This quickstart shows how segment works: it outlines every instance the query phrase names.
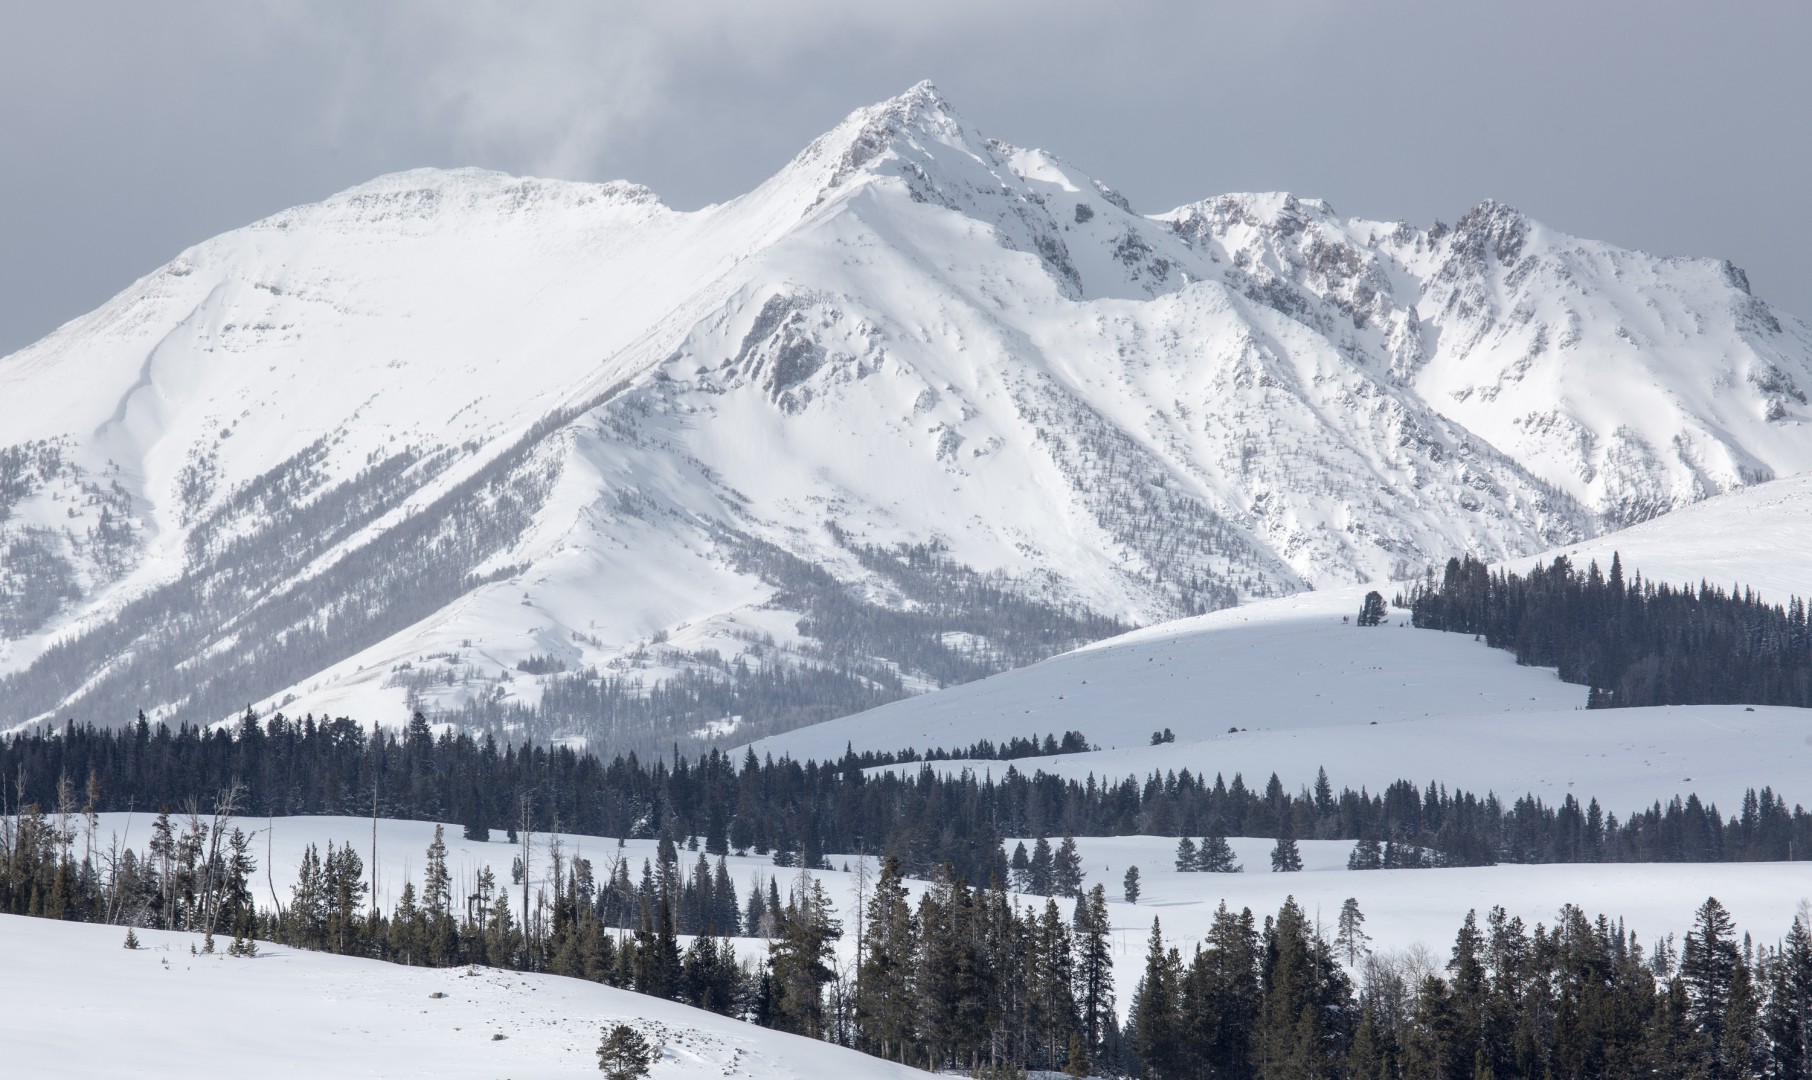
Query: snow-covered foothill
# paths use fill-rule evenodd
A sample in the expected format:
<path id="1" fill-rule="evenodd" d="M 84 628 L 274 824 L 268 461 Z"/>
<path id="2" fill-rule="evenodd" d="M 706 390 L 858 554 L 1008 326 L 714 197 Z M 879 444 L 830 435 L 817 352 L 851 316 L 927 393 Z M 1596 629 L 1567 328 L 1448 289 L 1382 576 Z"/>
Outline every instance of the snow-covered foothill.
<path id="1" fill-rule="evenodd" d="M 1183 769 L 1261 784 L 1274 771 L 1291 792 L 1312 783 L 1321 767 L 1338 786 L 1378 788 L 1400 779 L 1496 793 L 1507 800 L 1531 793 L 1554 805 L 1568 795 L 1619 814 L 1695 792 L 1730 812 L 1748 789 L 1769 785 L 1791 801 L 1812 800 L 1812 715 L 1802 709 L 1732 705 L 1584 710 L 1586 688 L 1559 682 L 1553 670 L 1518 666 L 1511 655 L 1462 635 L 1409 628 L 1407 612 L 1393 608 L 1384 626 L 1362 629 L 1351 622 L 1368 587 L 1360 586 L 1265 601 L 1134 631 L 1025 668 L 756 742 L 757 753 L 826 760 L 845 752 L 964 747 L 979 740 L 1080 730 L 1099 751 L 1016 761 L 938 762 L 937 769 L 1001 773 L 1009 766 L 1073 777 L 1122 778 Z M 1564 554 L 1581 566 L 1621 556 L 1626 573 L 1661 582 L 1752 586 L 1773 603 L 1812 595 L 1812 481 L 1802 476 L 1717 497 L 1621 532 L 1511 563 L 1517 569 Z M 1152 746 L 1151 733 L 1169 728 L 1177 741 Z M 1387 597 L 1402 586 L 1380 583 Z"/>

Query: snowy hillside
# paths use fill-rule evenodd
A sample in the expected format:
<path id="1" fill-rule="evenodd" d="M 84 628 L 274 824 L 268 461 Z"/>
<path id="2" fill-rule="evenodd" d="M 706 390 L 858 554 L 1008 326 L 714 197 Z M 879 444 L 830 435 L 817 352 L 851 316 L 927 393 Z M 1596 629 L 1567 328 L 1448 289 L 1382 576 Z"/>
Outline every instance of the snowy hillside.
<path id="1" fill-rule="evenodd" d="M 1380 629 L 1350 625 L 1365 589 L 1352 587 L 1263 602 L 1129 633 L 1029 667 L 757 742 L 757 753 L 824 759 L 856 751 L 958 747 L 989 739 L 1080 730 L 1100 751 L 1015 762 L 1022 771 L 1115 778 L 1183 768 L 1261 783 L 1274 771 L 1293 792 L 1325 767 L 1336 786 L 1379 788 L 1397 779 L 1443 783 L 1513 799 L 1528 792 L 1554 804 L 1569 794 L 1619 813 L 1692 792 L 1729 808 L 1749 789 L 1767 784 L 1796 801 L 1812 798 L 1812 716 L 1802 709 L 1732 705 L 1582 711 L 1587 689 L 1559 682 L 1553 670 L 1518 666 L 1511 655 L 1460 635 L 1408 628 L 1400 610 Z M 1615 550 L 1628 570 L 1662 582 L 1697 581 L 1751 585 L 1774 603 L 1812 594 L 1812 479 L 1793 478 L 1718 497 L 1626 531 L 1547 554 L 1608 565 Z M 1002 762 L 948 762 L 941 769 L 1003 770 Z M 1173 730 L 1175 743 L 1150 745 L 1152 731 Z"/>
<path id="2" fill-rule="evenodd" d="M 318 1078 L 328 1076 L 519 1078 L 594 1076 L 601 1027 L 627 1022 L 663 1047 L 653 1080 L 731 1076 L 778 1080 L 836 1075 L 858 1080 L 905 1077 L 914 1071 L 831 1044 L 765 1029 L 668 1001 L 575 979 L 481 968 L 426 969 L 265 945 L 253 959 L 190 955 L 195 935 L 140 930 L 141 950 L 125 951 L 121 927 L 0 915 L 0 952 L 7 956 L 9 977 L 0 988 L 0 1035 L 10 1075 L 69 1078 L 239 1076 Z"/>
<path id="3" fill-rule="evenodd" d="M 1632 253 L 1565 236 L 1488 202 L 1449 228 L 1341 220 L 1324 203 L 1280 194 L 1223 196 L 1150 217 L 1061 159 L 982 136 L 926 83 L 851 116 L 749 195 L 695 212 L 673 211 L 644 188 L 519 179 L 470 170 L 397 173 L 202 243 L 1 366 L 0 444 L 0 729 L 54 715 L 114 724 L 134 714 L 214 722 L 254 704 L 399 722 L 409 708 L 645 747 L 696 734 L 760 734 L 1023 664 L 1125 628 L 1256 599 L 1399 574 L 1462 551 L 1497 560 L 1560 546 L 1730 488 L 1811 470 L 1812 330 L 1755 300 L 1734 266 Z M 640 705 L 639 686 L 685 674 L 660 704 Z"/>

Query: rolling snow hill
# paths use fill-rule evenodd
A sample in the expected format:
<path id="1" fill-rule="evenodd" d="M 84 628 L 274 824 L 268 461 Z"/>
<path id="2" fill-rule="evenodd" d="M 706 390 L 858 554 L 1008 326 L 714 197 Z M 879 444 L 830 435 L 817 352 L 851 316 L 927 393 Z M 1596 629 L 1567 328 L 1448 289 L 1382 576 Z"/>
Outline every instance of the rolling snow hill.
<path id="1" fill-rule="evenodd" d="M 201 243 L 0 366 L 0 731 L 42 718 L 222 720 L 251 704 L 399 722 L 416 706 L 456 719 L 643 747 L 737 731 L 742 739 L 1018 666 L 1138 624 L 1405 572 L 1461 551 L 1499 560 L 1568 544 L 1720 492 L 1812 469 L 1812 329 L 1751 297 L 1740 269 L 1713 261 L 1657 258 L 1563 235 L 1494 202 L 1431 228 L 1340 218 L 1325 203 L 1284 194 L 1225 195 L 1152 216 L 1058 157 L 983 137 L 928 84 L 850 116 L 749 195 L 689 213 L 666 208 L 648 189 L 430 169 L 388 176 Z M 666 677 L 668 696 L 651 704 L 639 690 Z"/>
<path id="2" fill-rule="evenodd" d="M 1260 602 L 1128 633 L 1022 669 L 755 742 L 756 753 L 822 759 L 863 751 L 963 747 L 979 740 L 1080 730 L 1099 751 L 1013 762 L 1021 771 L 1114 778 L 1180 769 L 1261 783 L 1274 771 L 1291 791 L 1309 785 L 1323 766 L 1336 786 L 1379 788 L 1400 778 L 1558 802 L 1568 793 L 1619 814 L 1693 791 L 1729 810 L 1749 788 L 1771 785 L 1791 801 L 1812 800 L 1812 715 L 1801 709 L 1731 705 L 1584 710 L 1586 687 L 1560 683 L 1552 669 L 1519 667 L 1511 655 L 1460 635 L 1409 628 L 1400 610 L 1383 627 L 1361 629 L 1346 620 L 1358 610 L 1364 586 Z M 1717 497 L 1614 535 L 1544 554 L 1607 566 L 1616 551 L 1629 571 L 1657 581 L 1752 585 L 1773 603 L 1812 594 L 1812 477 L 1781 480 Z M 937 762 L 939 769 L 1005 770 L 1006 762 Z M 1151 733 L 1171 728 L 1176 742 L 1152 746 Z"/>
<path id="3" fill-rule="evenodd" d="M 654 1080 L 726 1076 L 776 1080 L 834 1075 L 860 1080 L 907 1077 L 916 1071 L 820 1041 L 769 1030 L 680 1004 L 575 979 L 481 968 L 426 969 L 265 945 L 254 959 L 190 954 L 196 935 L 140 930 L 141 950 L 125 951 L 119 926 L 71 923 L 0 915 L 0 951 L 8 957 L 8 978 L 0 988 L 0 1037 L 10 1075 L 68 1078 L 236 1076 L 293 1077 L 552 1078 L 598 1075 L 595 1055 L 603 1026 L 627 1022 L 663 1048 L 650 1074 Z"/>

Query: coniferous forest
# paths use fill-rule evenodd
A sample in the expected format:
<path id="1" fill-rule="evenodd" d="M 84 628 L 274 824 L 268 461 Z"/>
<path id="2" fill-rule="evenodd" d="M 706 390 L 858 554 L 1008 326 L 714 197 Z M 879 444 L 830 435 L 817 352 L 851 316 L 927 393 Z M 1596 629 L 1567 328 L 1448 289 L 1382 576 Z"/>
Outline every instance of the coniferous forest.
<path id="1" fill-rule="evenodd" d="M 941 869 L 913 902 L 897 859 L 888 856 L 852 927 L 844 927 L 820 882 L 800 868 L 783 894 L 776 877 L 739 902 L 722 860 L 699 854 L 689 876 L 678 846 L 667 832 L 636 883 L 620 854 L 601 867 L 548 844 L 549 882 L 515 910 L 511 886 L 483 870 L 464 897 L 449 875 L 441 827 L 426 851 L 420 891 L 410 879 L 390 912 L 370 903 L 364 863 L 351 846 L 306 849 L 287 903 L 263 910 L 251 900 L 259 856 L 224 807 L 211 816 L 160 814 L 144 852 L 76 844 L 84 815 L 28 813 L 0 824 L 5 908 L 47 917 L 199 932 L 201 950 L 255 956 L 259 941 L 422 966 L 481 964 L 601 981 L 922 1067 L 998 1077 L 1059 1068 L 1075 1076 L 1295 1078 L 1802 1078 L 1812 1069 L 1812 932 L 1803 916 L 1773 945 L 1758 945 L 1710 898 L 1678 949 L 1669 937 L 1646 947 L 1618 923 L 1565 905 L 1553 925 L 1528 927 L 1499 908 L 1464 919 L 1447 960 L 1371 955 L 1357 903 L 1349 899 L 1331 936 L 1292 899 L 1266 918 L 1221 906 L 1205 939 L 1184 956 L 1153 919 L 1143 975 L 1132 989 L 1127 1024 L 1119 1024 L 1104 887 L 1065 900 L 1020 897 L 996 881 L 981 889 Z M 835 964 L 835 945 L 847 932 L 859 935 L 854 966 Z"/>
<path id="2" fill-rule="evenodd" d="M 1558 668 L 1561 680 L 1590 687 L 1587 707 L 1716 704 L 1812 706 L 1812 641 L 1805 601 L 1798 597 L 1770 606 L 1748 589 L 1723 590 L 1708 583 L 1685 589 L 1643 580 L 1639 572 L 1626 582 L 1620 556 L 1614 554 L 1608 575 L 1594 562 L 1582 573 L 1564 555 L 1523 575 L 1491 568 L 1470 556 L 1450 560 L 1438 580 L 1432 570 L 1397 601 L 1410 609 L 1415 627 L 1479 635 L 1493 647 L 1511 650 L 1520 664 Z"/>
<path id="3" fill-rule="evenodd" d="M 470 830 L 499 829 L 515 821 L 538 830 L 627 837 L 700 836 L 709 852 L 773 853 L 779 865 L 819 867 L 826 852 L 892 854 L 911 876 L 927 877 L 944 865 L 973 883 L 1009 878 L 1004 838 L 1050 836 L 1250 836 L 1356 840 L 1419 866 L 1571 862 L 1704 862 L 1812 858 L 1812 813 L 1768 787 L 1751 790 L 1733 813 L 1692 795 L 1623 812 L 1569 796 L 1556 806 L 1526 795 L 1508 803 L 1496 796 L 1401 780 L 1375 792 L 1335 787 L 1323 769 L 1313 785 L 1291 793 L 1274 774 L 1262 786 L 1189 772 L 1081 781 L 1007 765 L 998 776 L 910 767 L 923 753 L 850 754 L 833 763 L 735 759 L 720 752 L 644 763 L 632 755 L 609 761 L 562 746 L 504 746 L 434 729 L 419 715 L 402 731 L 367 729 L 351 720 L 248 715 L 233 730 L 165 727 L 142 721 L 115 731 L 75 725 L 0 740 L 0 800 L 5 805 L 152 811 L 213 801 L 217 793 L 237 788 L 237 812 L 251 816 L 329 814 L 456 822 Z M 1046 745 L 1055 739 L 1031 735 L 1024 742 Z"/>

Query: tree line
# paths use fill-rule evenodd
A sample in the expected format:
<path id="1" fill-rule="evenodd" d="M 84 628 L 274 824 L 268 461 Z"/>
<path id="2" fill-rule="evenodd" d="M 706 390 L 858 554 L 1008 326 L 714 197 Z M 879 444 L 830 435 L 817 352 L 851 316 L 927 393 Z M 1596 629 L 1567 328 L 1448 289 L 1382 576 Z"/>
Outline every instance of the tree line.
<path id="1" fill-rule="evenodd" d="M 249 712 L 232 729 L 171 728 L 143 720 L 117 731 L 72 724 L 0 739 L 0 813 L 32 804 L 67 807 L 66 781 L 91 790 L 96 810 L 157 810 L 238 785 L 240 812 L 255 816 L 315 814 L 364 815 L 459 823 L 476 834 L 522 822 L 538 830 L 627 837 L 700 836 L 712 856 L 730 851 L 774 854 L 777 865 L 819 868 L 827 851 L 893 854 L 913 876 L 927 877 L 946 863 L 970 881 L 1008 880 L 1005 838 L 1130 835 L 1280 837 L 1354 840 L 1388 849 L 1398 865 L 1487 865 L 1499 862 L 1736 861 L 1806 859 L 1812 851 L 1812 814 L 1767 787 L 1749 791 L 1735 814 L 1691 795 L 1619 815 L 1568 794 L 1557 805 L 1526 795 L 1513 801 L 1401 779 L 1380 791 L 1335 789 L 1323 769 L 1312 784 L 1291 794 L 1274 773 L 1262 787 L 1181 770 L 1137 778 L 1075 780 L 1008 764 L 999 775 L 909 767 L 869 771 L 875 757 L 850 754 L 835 762 L 735 758 L 721 751 L 645 763 L 632 754 L 609 762 L 566 746 L 499 746 L 493 739 L 435 730 L 418 714 L 403 731 L 367 729 L 349 719 L 259 718 Z"/>
<path id="2" fill-rule="evenodd" d="M 1608 575 L 1593 561 L 1582 573 L 1563 555 L 1525 575 L 1491 568 L 1470 556 L 1449 560 L 1438 579 L 1432 569 L 1396 601 L 1411 611 L 1414 626 L 1482 636 L 1490 646 L 1512 651 L 1520 664 L 1557 668 L 1562 681 L 1589 686 L 1588 708 L 1710 704 L 1812 706 L 1812 641 L 1805 602 L 1795 595 L 1785 605 L 1765 603 L 1748 588 L 1725 590 L 1707 583 L 1679 588 L 1634 576 L 1627 582 L 1619 554 L 1614 553 Z"/>

